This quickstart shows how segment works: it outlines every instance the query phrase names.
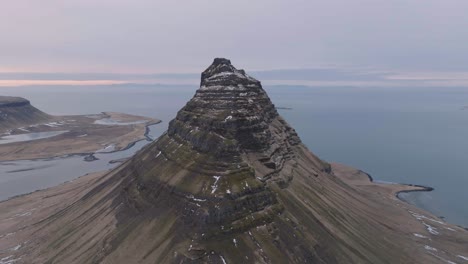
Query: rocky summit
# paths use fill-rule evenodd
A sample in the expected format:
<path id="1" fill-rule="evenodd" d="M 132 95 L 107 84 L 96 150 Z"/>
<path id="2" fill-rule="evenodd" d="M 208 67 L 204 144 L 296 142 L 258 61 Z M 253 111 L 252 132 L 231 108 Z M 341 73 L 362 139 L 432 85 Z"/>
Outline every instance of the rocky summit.
<path id="1" fill-rule="evenodd" d="M 216 59 L 202 74 L 200 87 L 192 98 L 170 123 L 167 132 L 119 167 L 88 185 L 86 193 L 52 215 L 34 225 L 34 238 L 23 248 L 30 253 L 23 258 L 33 263 L 415 263 L 422 260 L 429 264 L 438 261 L 424 251 L 423 247 L 415 250 L 413 236 L 405 236 L 398 230 L 399 222 L 392 220 L 391 207 L 383 206 L 381 199 L 371 200 L 332 174 L 330 165 L 312 154 L 301 142 L 297 134 L 278 113 L 259 81 L 237 69 L 226 59 Z"/>
<path id="2" fill-rule="evenodd" d="M 167 134 L 161 137 L 158 141 L 139 161 L 138 172 L 139 176 L 129 189 L 128 200 L 133 202 L 134 208 L 146 208 L 159 198 L 154 190 L 163 187 L 168 187 L 184 201 L 181 209 L 192 229 L 194 238 L 204 240 L 218 236 L 243 232 L 261 224 L 270 223 L 274 216 L 283 209 L 276 196 L 265 183 L 269 179 L 285 187 L 291 179 L 290 175 L 280 175 L 281 170 L 292 172 L 295 165 L 292 147 L 301 143 L 296 134 L 278 114 L 270 100 L 258 81 L 247 75 L 244 71 L 235 69 L 227 59 L 215 59 L 214 63 L 202 75 L 201 86 L 193 98 L 178 113 L 176 118 L 170 122 Z M 189 255 L 204 254 L 204 251 L 187 251 Z"/>

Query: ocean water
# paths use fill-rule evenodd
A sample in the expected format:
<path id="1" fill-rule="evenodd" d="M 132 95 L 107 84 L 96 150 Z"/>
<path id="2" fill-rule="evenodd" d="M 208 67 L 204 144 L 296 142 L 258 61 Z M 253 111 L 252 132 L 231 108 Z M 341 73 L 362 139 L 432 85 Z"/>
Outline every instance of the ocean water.
<path id="1" fill-rule="evenodd" d="M 280 114 L 296 129 L 302 140 L 310 150 L 325 160 L 347 164 L 363 170 L 371 174 L 375 180 L 426 185 L 436 189 L 432 192 L 423 192 L 404 194 L 403 198 L 416 205 L 446 218 L 450 222 L 468 227 L 468 194 L 466 190 L 468 183 L 468 110 L 462 110 L 468 103 L 468 88 L 368 88 L 334 87 L 268 86 L 264 87 L 277 107 L 293 108 L 279 110 Z M 163 85 L 147 86 L 129 86 L 94 86 L 28 87 L 0 88 L 0 94 L 21 96 L 31 100 L 32 104 L 44 111 L 53 114 L 91 114 L 103 111 L 115 111 L 154 117 L 163 120 L 154 133 L 161 134 L 167 127 L 168 121 L 175 117 L 176 113 L 195 94 L 196 86 L 167 86 Z M 0 179 L 5 176 L 0 174 Z"/>
<path id="2" fill-rule="evenodd" d="M 294 109 L 281 111 L 282 115 L 297 131 L 308 148 L 325 160 L 338 162 L 350 165 L 365 171 L 372 175 L 374 179 L 391 182 L 419 184 L 435 188 L 434 192 L 417 192 L 401 194 L 402 198 L 439 216 L 443 216 L 450 222 L 468 227 L 468 194 L 466 190 L 468 183 L 468 110 L 462 110 L 468 101 L 468 89 L 458 88 L 368 88 L 364 89 L 354 88 L 312 88 L 298 87 L 292 88 L 276 87 L 269 90 L 273 101 L 282 106 L 292 107 Z"/>

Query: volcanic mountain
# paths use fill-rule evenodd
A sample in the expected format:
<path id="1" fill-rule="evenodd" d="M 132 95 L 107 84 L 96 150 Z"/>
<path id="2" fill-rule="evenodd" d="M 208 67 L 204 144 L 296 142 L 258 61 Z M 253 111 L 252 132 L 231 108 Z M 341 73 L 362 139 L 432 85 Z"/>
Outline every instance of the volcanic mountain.
<path id="1" fill-rule="evenodd" d="M 321 160 L 305 147 L 296 133 L 278 113 L 259 81 L 234 67 L 228 59 L 217 59 L 201 74 L 201 87 L 170 123 L 167 132 L 119 167 L 93 182 L 84 194 L 35 224 L 29 240 L 23 247 L 27 253 L 22 260 L 34 263 L 436 263 L 440 261 L 415 242 L 413 233 L 401 231 L 399 219 L 393 213 L 405 214 L 417 223 L 408 213 L 382 198 L 371 200 L 333 174 L 330 164 Z"/>
<path id="2" fill-rule="evenodd" d="M 0 130 L 32 124 L 33 124 L 45 121 L 51 118 L 50 116 L 39 110 L 31 105 L 29 101 L 23 98 L 17 97 L 0 96 Z"/>

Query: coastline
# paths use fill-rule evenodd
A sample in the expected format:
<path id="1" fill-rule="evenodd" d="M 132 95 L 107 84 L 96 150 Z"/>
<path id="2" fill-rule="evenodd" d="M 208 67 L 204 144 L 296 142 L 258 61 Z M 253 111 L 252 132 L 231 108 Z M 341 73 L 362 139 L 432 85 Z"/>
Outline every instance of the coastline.
<path id="1" fill-rule="evenodd" d="M 409 184 L 401 184 L 399 185 L 404 185 L 412 187 L 418 187 L 422 189 L 404 190 L 402 190 L 395 193 L 395 196 L 402 201 L 406 202 L 412 204 L 399 196 L 399 195 L 403 193 L 421 192 L 430 192 L 434 190 L 434 188 L 432 187 L 425 186 L 421 185 Z"/>
<path id="2" fill-rule="evenodd" d="M 1 203 L 43 191 L 47 191 L 49 189 L 61 186 L 65 184 L 73 182 L 76 180 L 91 174 L 99 174 L 116 168 L 114 167 L 106 170 L 99 170 L 83 174 L 73 179 L 65 181 L 49 187 L 43 188 L 39 188 L 33 191 L 23 193 L 11 196 L 5 199 L 1 199 L 0 202 Z M 83 152 L 79 153 L 70 153 L 70 154 L 54 156 L 42 158 L 26 159 L 18 159 L 5 161 L 1 161 L 0 163 L 3 163 L 19 161 L 44 161 L 49 160 L 60 159 L 64 159 L 72 157 L 85 157 L 85 158 L 90 156 L 94 157 L 95 152 Z M 145 124 L 145 129 L 144 138 L 133 141 L 127 144 L 124 148 L 111 151 L 99 154 L 110 154 L 124 151 L 129 149 L 139 142 L 144 141 L 150 142 L 154 140 L 148 136 L 151 130 L 150 126 L 156 125 L 162 123 L 161 119 L 153 122 L 149 122 Z M 108 162 L 112 164 L 118 162 Z M 93 161 L 98 159 L 96 157 Z M 127 159 L 132 157 L 128 157 Z"/>
<path id="3" fill-rule="evenodd" d="M 100 153 L 101 154 L 107 154 L 114 153 L 127 150 L 131 148 L 137 143 L 141 141 L 145 141 L 151 142 L 155 140 L 149 137 L 150 128 L 149 130 L 149 126 L 156 125 L 162 123 L 162 119 L 154 122 L 146 124 L 145 128 L 145 132 L 143 136 L 146 138 L 135 140 L 129 143 L 123 148 L 106 152 Z M 83 156 L 87 157 L 88 156 L 93 157 L 97 153 L 95 152 L 91 152 L 89 153 L 80 153 L 70 154 L 66 157 L 75 156 Z M 109 163 L 118 163 L 116 162 L 112 162 L 112 161 Z M 91 162 L 95 160 L 97 160 L 96 159 L 89 161 Z"/>
<path id="4" fill-rule="evenodd" d="M 74 156 L 81 156 L 85 157 L 88 156 L 92 156 L 97 153 L 99 149 L 95 149 L 91 151 L 84 151 L 74 152 L 56 155 L 44 156 L 45 157 L 24 158 L 2 159 L 1 158 L 0 163 L 4 162 L 25 161 L 33 161 L 44 160 L 59 159 L 66 158 Z M 150 141 L 154 140 L 149 137 L 150 130 L 148 126 L 156 125 L 162 123 L 162 120 L 150 118 L 152 119 L 145 123 L 144 124 L 145 133 L 137 139 L 131 140 L 123 147 L 114 150 L 103 152 L 101 153 L 114 153 L 127 150 L 134 146 L 137 143 L 145 140 Z M 46 139 L 40 144 L 45 144 L 54 139 Z M 122 136 L 126 136 L 138 131 L 136 128 L 135 130 Z M 105 115 L 109 115 L 106 111 L 101 113 Z M 22 144 L 26 144 L 33 141 L 27 141 Z M 93 142 L 89 144 L 94 144 Z M 0 149 L 2 147 L 0 144 Z"/>
<path id="5" fill-rule="evenodd" d="M 399 194 L 402 193 L 421 192 L 430 192 L 434 190 L 434 188 L 429 186 L 422 185 L 416 184 L 412 184 L 392 182 L 384 183 L 386 182 L 376 182 L 370 174 L 364 171 L 360 170 L 359 171 L 359 172 L 366 175 L 371 183 L 378 184 L 398 185 L 403 186 L 418 188 L 419 189 L 408 189 L 397 191 L 395 192 L 395 196 L 403 202 L 410 203 L 399 197 Z"/>
<path id="6" fill-rule="evenodd" d="M 0 200 L 0 204 L 19 198 L 26 197 L 26 196 L 35 194 L 41 192 L 46 192 L 53 189 L 57 188 L 61 188 L 60 187 L 68 184 L 72 184 L 75 180 L 79 180 L 85 177 L 92 175 L 103 175 L 107 172 L 111 170 L 112 169 L 107 169 L 109 170 L 98 171 L 84 174 L 72 180 L 69 180 L 47 188 L 39 189 L 29 192 L 12 196 L 6 199 Z"/>
<path id="7" fill-rule="evenodd" d="M 342 164 L 332 162 L 332 171 L 339 173 L 334 173 L 338 178 L 342 179 L 345 183 L 354 187 L 360 191 L 378 193 L 382 191 L 382 189 L 386 191 L 386 194 L 414 209 L 419 211 L 447 224 L 461 228 L 468 231 L 468 227 L 452 223 L 445 218 L 434 214 L 430 211 L 424 208 L 419 207 L 404 199 L 398 196 L 403 193 L 422 192 L 430 192 L 436 190 L 433 187 L 416 184 L 410 184 L 387 182 L 389 183 L 375 181 L 373 177 L 368 173 L 358 169 Z M 363 188 L 364 185 L 367 188 Z"/>

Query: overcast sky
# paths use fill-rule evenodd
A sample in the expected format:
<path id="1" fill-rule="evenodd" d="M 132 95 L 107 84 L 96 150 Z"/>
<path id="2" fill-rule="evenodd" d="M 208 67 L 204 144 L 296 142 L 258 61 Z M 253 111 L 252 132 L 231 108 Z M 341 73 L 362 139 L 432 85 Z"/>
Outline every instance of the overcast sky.
<path id="1" fill-rule="evenodd" d="M 411 71 L 449 71 L 466 72 L 468 67 L 468 0 L 286 0 L 237 0 L 233 1 L 215 0 L 168 1 L 146 0 L 13 0 L 0 3 L 0 71 L 55 72 L 102 72 L 147 73 L 170 72 L 198 72 L 207 67 L 214 57 L 227 57 L 242 68 L 259 70 L 270 69 L 332 67 L 345 68 L 359 68 L 402 72 Z"/>

